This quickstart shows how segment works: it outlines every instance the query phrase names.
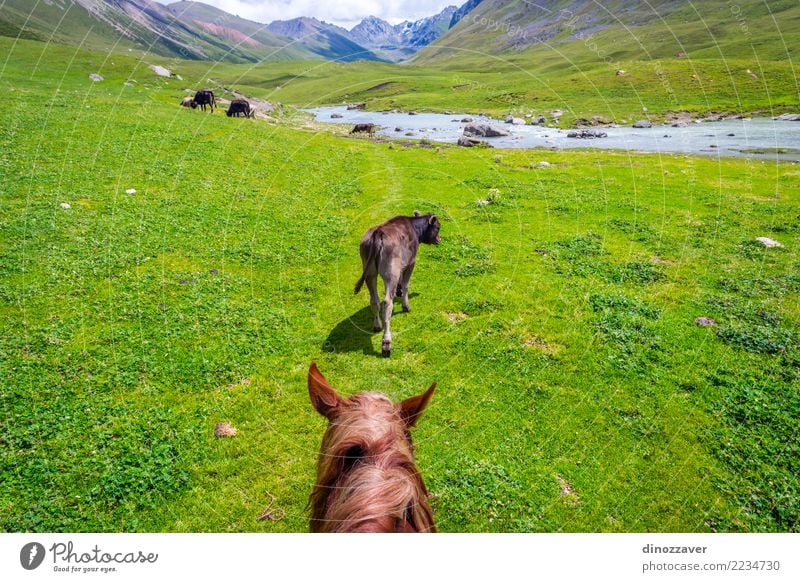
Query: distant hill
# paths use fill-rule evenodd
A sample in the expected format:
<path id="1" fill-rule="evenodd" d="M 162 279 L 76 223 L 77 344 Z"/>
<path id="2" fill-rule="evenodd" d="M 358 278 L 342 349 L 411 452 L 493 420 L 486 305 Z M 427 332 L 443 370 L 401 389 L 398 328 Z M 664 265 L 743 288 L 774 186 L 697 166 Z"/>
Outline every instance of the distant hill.
<path id="1" fill-rule="evenodd" d="M 280 20 L 270 23 L 266 28 L 272 32 L 290 38 L 305 49 L 328 60 L 337 60 L 345 62 L 360 60 L 384 60 L 373 52 L 353 40 L 346 29 L 309 17 L 301 17 L 289 20 Z"/>
<path id="2" fill-rule="evenodd" d="M 800 4 L 795 0 L 739 0 L 734 4 L 726 0 L 691 2 L 687 0 L 614 0 L 602 3 L 586 0 L 471 0 L 454 14 L 450 30 L 415 56 L 414 62 L 455 66 L 459 63 L 473 65 L 478 61 L 499 63 L 497 57 L 510 61 L 531 64 L 531 55 L 562 50 L 574 62 L 597 60 L 645 60 L 683 56 L 702 58 L 749 58 L 757 54 L 760 60 L 781 60 L 792 54 L 800 39 Z"/>
<path id="3" fill-rule="evenodd" d="M 267 59 L 288 59 L 311 58 L 315 55 L 293 45 L 291 41 L 268 32 L 249 38 L 246 21 L 204 5 L 188 7 L 215 17 L 211 21 L 203 20 L 198 24 L 192 17 L 183 17 L 184 10 L 178 12 L 152 0 L 50 0 L 34 2 L 30 0 L 1 0 L 0 5 L 0 34 L 101 49 L 137 49 L 161 55 L 198 60 L 221 60 L 233 62 L 257 62 Z"/>
<path id="4" fill-rule="evenodd" d="M 262 55 L 275 60 L 302 60 L 319 58 L 319 56 L 296 43 L 292 39 L 276 34 L 268 29 L 266 25 L 235 16 L 215 7 L 200 2 L 188 1 L 179 1 L 166 6 L 176 18 L 190 26 L 197 27 L 227 43 L 235 45 L 246 51 Z"/>
<path id="5" fill-rule="evenodd" d="M 368 17 L 350 30 L 309 17 L 279 20 L 266 25 L 239 17 L 204 3 L 184 0 L 165 5 L 153 0 L 0 0 L 0 35 L 104 49 L 135 49 L 162 55 L 198 60 L 217 60 L 237 63 L 258 62 L 265 60 L 304 60 L 323 59 L 347 62 L 359 60 L 388 61 L 405 60 L 447 32 L 456 14 L 463 13 L 475 0 L 460 8 L 449 6 L 436 15 L 395 25 L 375 17 Z"/>

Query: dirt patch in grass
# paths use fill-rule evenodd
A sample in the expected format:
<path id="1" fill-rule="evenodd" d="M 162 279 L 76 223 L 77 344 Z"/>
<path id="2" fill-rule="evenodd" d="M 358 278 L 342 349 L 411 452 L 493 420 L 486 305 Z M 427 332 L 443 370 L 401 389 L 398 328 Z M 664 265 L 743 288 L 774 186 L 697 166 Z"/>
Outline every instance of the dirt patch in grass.
<path id="1" fill-rule="evenodd" d="M 461 312 L 447 312 L 446 315 L 447 320 L 452 323 L 462 321 L 467 319 L 468 317 L 467 315 Z"/>
<path id="2" fill-rule="evenodd" d="M 548 355 L 555 355 L 563 348 L 560 345 L 551 343 L 544 339 L 538 336 L 529 336 L 523 341 L 523 345 L 528 348 L 534 349 Z"/>
<path id="3" fill-rule="evenodd" d="M 580 504 L 580 498 L 572 485 L 568 480 L 558 474 L 556 478 L 559 484 L 560 490 L 559 492 L 563 503 L 568 506 L 575 507 Z"/>
<path id="4" fill-rule="evenodd" d="M 218 422 L 215 426 L 214 432 L 215 436 L 219 438 L 230 437 L 236 436 L 238 432 L 236 428 L 229 423 L 225 422 Z"/>

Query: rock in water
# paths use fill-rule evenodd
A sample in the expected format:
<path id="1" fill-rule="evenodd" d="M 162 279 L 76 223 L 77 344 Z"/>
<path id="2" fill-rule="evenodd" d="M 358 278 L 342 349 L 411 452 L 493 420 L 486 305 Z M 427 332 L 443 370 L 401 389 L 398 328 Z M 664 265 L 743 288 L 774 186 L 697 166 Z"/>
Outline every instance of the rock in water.
<path id="1" fill-rule="evenodd" d="M 510 132 L 497 127 L 482 123 L 469 123 L 464 128 L 463 133 L 465 136 L 486 137 L 498 137 L 510 135 Z"/>
<path id="2" fill-rule="evenodd" d="M 652 128 L 652 124 L 650 121 L 646 120 L 642 120 L 635 122 L 632 127 L 635 128 Z"/>
<path id="3" fill-rule="evenodd" d="M 571 131 L 567 133 L 567 137 L 569 138 L 588 139 L 603 138 L 607 137 L 607 133 L 599 130 L 584 129 L 576 131 Z"/>
<path id="4" fill-rule="evenodd" d="M 457 145 L 464 147 L 485 146 L 490 145 L 481 140 L 462 135 L 457 141 Z"/>

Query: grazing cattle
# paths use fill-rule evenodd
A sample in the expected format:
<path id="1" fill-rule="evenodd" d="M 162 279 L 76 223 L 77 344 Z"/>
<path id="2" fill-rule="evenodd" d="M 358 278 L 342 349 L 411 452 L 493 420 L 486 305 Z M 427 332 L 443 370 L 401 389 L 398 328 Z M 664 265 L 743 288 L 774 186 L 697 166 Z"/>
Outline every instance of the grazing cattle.
<path id="1" fill-rule="evenodd" d="M 363 392 L 344 399 L 332 388 L 313 362 L 308 373 L 309 396 L 314 408 L 330 421 L 322 442 L 317 469 L 317 479 L 310 497 L 312 512 L 310 527 L 311 532 L 351 532 L 374 533 L 436 532 L 426 487 L 414 461 L 414 449 L 410 432 L 432 397 L 436 384 L 432 384 L 424 393 L 394 405 L 383 393 Z"/>
<path id="2" fill-rule="evenodd" d="M 371 123 L 364 123 L 362 124 L 356 124 L 352 130 L 351 130 L 350 134 L 358 133 L 362 133 L 367 132 L 371 137 L 374 133 L 376 128 L 375 124 Z"/>
<path id="3" fill-rule="evenodd" d="M 414 216 L 410 217 L 399 216 L 367 231 L 360 244 L 363 272 L 355 287 L 355 293 L 358 293 L 365 281 L 370 294 L 370 302 L 374 316 L 373 327 L 375 331 L 384 330 L 382 346 L 382 354 L 388 357 L 391 352 L 391 342 L 390 321 L 393 309 L 393 300 L 396 294 L 402 297 L 403 311 L 410 311 L 408 296 L 410 279 L 415 265 L 417 251 L 420 243 L 431 244 L 439 244 L 441 223 L 433 214 L 421 214 L 415 211 Z M 385 300 L 380 303 L 377 288 L 377 277 L 379 273 L 385 283 Z"/>
<path id="4" fill-rule="evenodd" d="M 188 96 L 183 98 L 180 104 L 183 107 L 191 108 L 195 108 L 197 106 L 196 105 L 193 98 Z"/>
<path id="5" fill-rule="evenodd" d="M 230 104 L 226 114 L 229 117 L 238 117 L 243 115 L 247 118 L 255 118 L 255 111 L 251 107 L 248 101 L 241 99 L 234 99 Z"/>
<path id="6" fill-rule="evenodd" d="M 199 106 L 204 112 L 206 109 L 206 105 L 210 106 L 211 113 L 213 113 L 216 103 L 215 97 L 213 91 L 209 90 L 198 90 L 193 99 L 194 104 L 194 108 Z"/>

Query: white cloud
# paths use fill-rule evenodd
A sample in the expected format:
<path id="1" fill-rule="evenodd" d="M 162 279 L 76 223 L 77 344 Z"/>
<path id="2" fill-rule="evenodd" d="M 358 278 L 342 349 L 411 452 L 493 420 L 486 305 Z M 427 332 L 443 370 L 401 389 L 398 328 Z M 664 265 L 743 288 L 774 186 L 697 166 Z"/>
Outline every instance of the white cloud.
<path id="1" fill-rule="evenodd" d="M 277 20 L 285 20 L 303 16 L 315 17 L 321 20 L 350 28 L 367 16 L 373 15 L 395 24 L 407 20 L 415 20 L 436 14 L 449 5 L 461 5 L 466 0 L 337 0 L 327 2 L 323 0 L 199 0 L 232 14 L 258 22 L 267 23 Z"/>

